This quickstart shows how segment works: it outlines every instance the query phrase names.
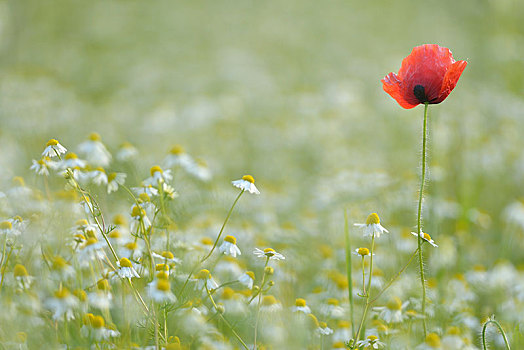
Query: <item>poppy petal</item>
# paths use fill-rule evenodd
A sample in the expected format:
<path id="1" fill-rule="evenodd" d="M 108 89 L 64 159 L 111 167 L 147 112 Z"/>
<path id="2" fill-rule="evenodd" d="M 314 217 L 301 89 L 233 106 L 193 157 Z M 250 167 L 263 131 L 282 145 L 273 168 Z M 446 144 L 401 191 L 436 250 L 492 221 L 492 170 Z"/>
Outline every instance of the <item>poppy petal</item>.
<path id="1" fill-rule="evenodd" d="M 382 80 L 383 86 L 383 90 L 396 100 L 403 108 L 408 109 L 414 108 L 418 103 L 414 104 L 407 101 L 404 97 L 402 91 L 401 93 L 402 82 L 399 78 L 395 73 L 390 73 Z"/>
<path id="2" fill-rule="evenodd" d="M 435 103 L 441 103 L 451 92 L 455 87 L 462 73 L 467 65 L 467 61 L 457 61 L 452 64 L 448 69 L 443 79 L 442 86 L 440 92 L 439 100 Z"/>

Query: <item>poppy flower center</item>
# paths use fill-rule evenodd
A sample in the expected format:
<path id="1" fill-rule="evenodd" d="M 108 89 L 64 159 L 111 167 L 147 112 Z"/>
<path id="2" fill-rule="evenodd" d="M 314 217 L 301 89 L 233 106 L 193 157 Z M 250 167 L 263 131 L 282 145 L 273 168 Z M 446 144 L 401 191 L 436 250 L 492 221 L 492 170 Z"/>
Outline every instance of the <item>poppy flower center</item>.
<path id="1" fill-rule="evenodd" d="M 415 96 L 418 100 L 421 103 L 425 103 L 430 101 L 426 95 L 424 86 L 420 85 L 416 85 L 413 91 Z"/>

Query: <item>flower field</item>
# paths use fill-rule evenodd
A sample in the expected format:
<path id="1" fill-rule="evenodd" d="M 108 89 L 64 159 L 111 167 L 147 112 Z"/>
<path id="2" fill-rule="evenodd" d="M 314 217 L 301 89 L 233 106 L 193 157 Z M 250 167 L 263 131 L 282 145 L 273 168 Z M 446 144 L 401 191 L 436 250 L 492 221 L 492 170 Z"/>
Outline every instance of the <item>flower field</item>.
<path id="1" fill-rule="evenodd" d="M 263 2 L 181 1 L 0 1 L 0 309 L 0 349 L 315 349 L 470 350 L 524 349 L 524 47 L 523 3 L 515 0 L 442 2 L 272 1 Z"/>

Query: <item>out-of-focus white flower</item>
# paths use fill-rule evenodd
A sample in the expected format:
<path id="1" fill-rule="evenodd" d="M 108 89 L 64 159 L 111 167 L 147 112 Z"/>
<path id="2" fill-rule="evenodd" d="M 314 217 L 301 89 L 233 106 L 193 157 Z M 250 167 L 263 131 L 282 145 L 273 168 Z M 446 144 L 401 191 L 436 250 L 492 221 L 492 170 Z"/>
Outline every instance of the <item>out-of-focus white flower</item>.
<path id="1" fill-rule="evenodd" d="M 36 171 L 35 172 L 39 175 L 49 176 L 49 168 L 54 169 L 56 168 L 57 164 L 57 163 L 53 161 L 48 157 L 43 157 L 39 160 L 32 160 L 32 166 L 31 164 L 30 170 Z"/>
<path id="2" fill-rule="evenodd" d="M 97 168 L 89 172 L 89 177 L 91 178 L 92 182 L 99 186 L 102 185 L 107 185 L 108 183 L 108 177 L 105 171 L 102 167 L 97 167 Z"/>
<path id="3" fill-rule="evenodd" d="M 63 160 L 58 164 L 58 167 L 63 170 L 67 169 L 68 168 L 85 168 L 87 165 L 87 161 L 78 158 L 78 157 L 75 153 L 71 152 L 70 152 L 65 155 L 65 156 Z"/>
<path id="4" fill-rule="evenodd" d="M 138 155 L 138 151 L 137 150 L 132 144 L 128 142 L 124 142 L 120 147 L 116 155 L 117 160 L 118 160 L 122 162 L 131 160 L 134 158 Z"/>
<path id="5" fill-rule="evenodd" d="M 260 310 L 264 312 L 269 312 L 271 313 L 276 312 L 282 309 L 282 306 L 280 302 L 272 295 L 264 295 L 262 298 Z"/>
<path id="6" fill-rule="evenodd" d="M 134 268 L 130 260 L 124 257 L 120 259 L 120 260 L 117 264 L 119 267 L 118 272 L 117 270 L 118 274 L 121 278 L 131 278 L 135 277 L 140 278 L 139 274 L 138 273 Z"/>
<path id="7" fill-rule="evenodd" d="M 306 305 L 306 300 L 301 298 L 297 298 L 295 302 L 295 306 L 292 307 L 292 311 L 297 312 L 301 312 L 307 314 L 311 313 L 311 309 Z"/>
<path id="8" fill-rule="evenodd" d="M 182 146 L 178 145 L 173 146 L 168 155 L 164 160 L 164 163 L 167 168 L 171 168 L 176 166 L 180 166 L 187 170 L 188 168 L 192 166 L 194 162 L 190 155 L 187 154 Z"/>
<path id="9" fill-rule="evenodd" d="M 108 194 L 112 192 L 114 192 L 118 190 L 119 185 L 123 185 L 127 176 L 125 173 L 117 173 L 113 172 L 108 175 L 107 180 L 107 192 Z"/>
<path id="10" fill-rule="evenodd" d="M 153 186 L 157 186 L 166 182 L 170 182 L 172 180 L 172 176 L 171 171 L 170 169 L 164 171 L 160 166 L 153 166 L 150 170 L 150 174 L 151 176 L 145 180 L 144 179 L 144 184 Z"/>
<path id="11" fill-rule="evenodd" d="M 398 297 L 394 297 L 388 302 L 386 306 L 378 307 L 374 307 L 372 311 L 378 312 L 381 319 L 388 323 L 399 323 L 403 321 L 406 317 L 405 308 L 409 305 L 409 301 L 403 303 Z"/>
<path id="12" fill-rule="evenodd" d="M 218 288 L 218 284 L 216 282 L 213 278 L 210 272 L 206 269 L 201 269 L 195 276 L 197 283 L 197 288 L 200 289 L 204 288 L 204 285 L 210 291 Z"/>
<path id="13" fill-rule="evenodd" d="M 383 342 L 379 341 L 378 337 L 377 337 L 373 335 L 369 335 L 365 340 L 361 340 L 356 343 L 359 348 L 362 347 L 365 349 L 377 349 L 384 348 L 385 344 Z"/>
<path id="14" fill-rule="evenodd" d="M 48 299 L 45 303 L 46 306 L 53 311 L 53 320 L 61 320 L 63 316 L 66 322 L 74 318 L 73 310 L 78 304 L 77 298 L 72 295 L 67 288 L 63 287 L 54 293 L 54 297 Z"/>
<path id="15" fill-rule="evenodd" d="M 249 193 L 256 194 L 260 194 L 259 190 L 256 188 L 255 183 L 255 179 L 250 175 L 245 175 L 241 178 L 243 179 L 232 181 L 233 186 L 238 188 L 244 191 L 248 191 Z"/>
<path id="16" fill-rule="evenodd" d="M 245 273 L 241 275 L 238 279 L 238 281 L 246 287 L 246 288 L 251 289 L 253 288 L 253 284 L 255 279 L 255 275 L 254 272 L 250 271 L 246 271 Z"/>
<path id="17" fill-rule="evenodd" d="M 101 141 L 101 136 L 97 133 L 91 133 L 88 140 L 80 144 L 78 147 L 80 153 L 84 154 L 87 160 L 91 165 L 96 166 L 106 167 L 111 161 L 112 156 L 111 155 L 105 146 Z"/>
<path id="18" fill-rule="evenodd" d="M 206 182 L 212 179 L 212 174 L 210 170 L 205 161 L 201 159 L 197 159 L 197 160 L 192 162 L 186 167 L 186 171 L 201 180 Z"/>
<path id="19" fill-rule="evenodd" d="M 150 283 L 149 284 L 149 295 L 156 303 L 172 302 L 172 303 L 176 302 L 176 296 L 171 292 L 170 281 L 166 278 L 157 278 Z"/>
<path id="20" fill-rule="evenodd" d="M 375 213 L 371 213 L 368 217 L 365 224 L 357 224 L 359 223 L 353 224 L 358 227 L 364 228 L 364 236 L 374 236 L 378 238 L 379 238 L 381 234 L 385 232 L 388 233 L 389 231 L 382 226 L 381 227 L 379 216 Z"/>

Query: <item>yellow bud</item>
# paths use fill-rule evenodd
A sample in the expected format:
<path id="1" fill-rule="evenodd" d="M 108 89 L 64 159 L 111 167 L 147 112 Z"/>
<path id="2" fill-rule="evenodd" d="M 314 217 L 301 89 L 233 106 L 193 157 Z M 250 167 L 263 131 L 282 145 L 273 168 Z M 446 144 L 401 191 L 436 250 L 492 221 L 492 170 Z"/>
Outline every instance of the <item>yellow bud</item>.
<path id="1" fill-rule="evenodd" d="M 373 213 L 368 216 L 366 221 L 366 225 L 377 224 L 381 223 L 380 222 L 379 216 L 375 213 Z"/>

